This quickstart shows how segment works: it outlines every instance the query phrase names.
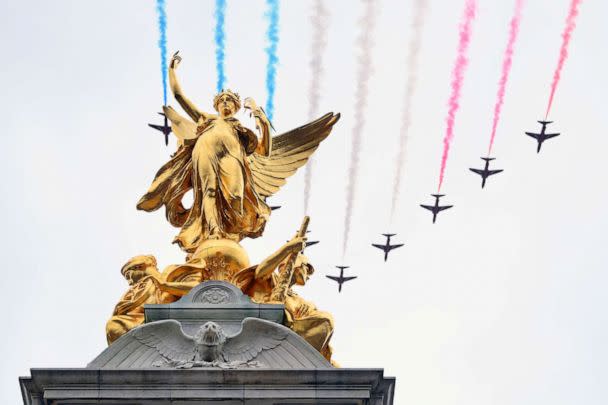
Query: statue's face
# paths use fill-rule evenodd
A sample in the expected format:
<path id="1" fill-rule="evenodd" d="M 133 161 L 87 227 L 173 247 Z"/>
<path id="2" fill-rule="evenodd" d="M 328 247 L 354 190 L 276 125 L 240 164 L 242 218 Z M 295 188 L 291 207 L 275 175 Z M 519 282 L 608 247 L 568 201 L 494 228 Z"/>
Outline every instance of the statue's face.
<path id="1" fill-rule="evenodd" d="M 136 265 L 129 269 L 125 272 L 125 277 L 130 285 L 133 285 L 143 278 L 146 274 L 145 275 L 145 271 L 141 265 Z"/>
<path id="2" fill-rule="evenodd" d="M 294 264 L 295 267 L 294 272 L 294 280 L 295 284 L 303 286 L 308 280 L 310 276 L 314 271 L 314 268 L 309 264 L 308 260 L 305 255 L 299 253 Z"/>
<path id="3" fill-rule="evenodd" d="M 295 284 L 302 286 L 306 283 L 309 277 L 307 266 L 308 265 L 301 265 L 296 268 L 294 276 L 295 282 Z"/>
<path id="4" fill-rule="evenodd" d="M 237 112 L 236 104 L 234 100 L 231 96 L 227 94 L 223 94 L 217 102 L 217 109 L 220 114 L 220 116 L 225 117 L 229 117 L 233 115 Z"/>
<path id="5" fill-rule="evenodd" d="M 130 286 L 136 283 L 141 279 L 147 275 L 154 275 L 157 270 L 156 264 L 156 260 L 154 256 L 148 255 L 142 256 L 137 256 L 133 258 L 123 266 L 123 273 L 126 280 L 127 280 Z"/>

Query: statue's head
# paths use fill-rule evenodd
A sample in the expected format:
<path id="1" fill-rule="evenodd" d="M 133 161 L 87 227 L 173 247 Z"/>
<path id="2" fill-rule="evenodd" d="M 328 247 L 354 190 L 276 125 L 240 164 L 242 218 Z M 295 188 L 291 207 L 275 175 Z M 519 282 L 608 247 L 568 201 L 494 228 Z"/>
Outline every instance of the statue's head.
<path id="1" fill-rule="evenodd" d="M 131 258 L 122 268 L 121 272 L 130 285 L 132 285 L 136 283 L 144 277 L 158 271 L 157 264 L 155 257 L 151 255 L 142 255 Z"/>
<path id="2" fill-rule="evenodd" d="M 235 93 L 228 89 L 226 89 L 217 94 L 214 99 L 214 107 L 217 112 L 223 117 L 229 117 L 235 114 L 241 107 L 241 101 L 239 95 Z"/>
<path id="3" fill-rule="evenodd" d="M 307 258 L 303 254 L 299 254 L 296 259 L 294 266 L 294 278 L 295 284 L 300 285 L 305 285 L 310 276 L 314 273 L 314 268 L 309 262 Z"/>

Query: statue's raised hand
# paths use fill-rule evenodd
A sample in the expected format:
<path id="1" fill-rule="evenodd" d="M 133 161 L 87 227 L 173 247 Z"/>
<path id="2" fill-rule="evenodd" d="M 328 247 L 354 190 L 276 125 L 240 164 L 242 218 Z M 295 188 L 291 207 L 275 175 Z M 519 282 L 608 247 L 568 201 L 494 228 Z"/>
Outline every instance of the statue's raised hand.
<path id="1" fill-rule="evenodd" d="M 253 114 L 259 113 L 264 110 L 262 110 L 251 97 L 247 97 L 244 101 L 244 105 L 243 103 L 244 108 L 250 111 L 250 115 Z"/>
<path id="2" fill-rule="evenodd" d="M 269 120 L 263 108 L 263 107 L 257 105 L 253 99 L 248 96 L 244 101 L 244 108 L 250 111 L 250 117 L 253 116 L 256 120 L 256 126 L 259 130 L 261 126 L 259 121 L 264 122 L 268 127 L 268 125 L 273 129 L 274 129 L 273 125 Z M 265 150 L 269 150 L 268 148 Z M 264 154 L 266 153 L 261 153 Z"/>
<path id="3" fill-rule="evenodd" d="M 171 61 L 170 62 L 170 68 L 172 69 L 176 69 L 179 64 L 182 60 L 182 58 L 178 55 L 179 51 L 176 51 L 172 57 Z"/>

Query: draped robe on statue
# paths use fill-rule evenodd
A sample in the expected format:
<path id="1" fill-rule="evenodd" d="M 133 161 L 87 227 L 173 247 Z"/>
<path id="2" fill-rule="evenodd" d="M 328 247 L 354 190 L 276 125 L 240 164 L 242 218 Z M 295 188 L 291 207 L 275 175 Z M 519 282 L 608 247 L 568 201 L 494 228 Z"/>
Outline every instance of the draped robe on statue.
<path id="1" fill-rule="evenodd" d="M 254 133 L 241 125 L 236 118 L 211 117 L 196 128 L 196 139 L 186 141 L 173 158 L 159 170 L 149 190 L 137 205 L 138 209 L 149 211 L 157 209 L 164 204 L 167 218 L 171 224 L 182 229 L 173 241 L 186 251 L 191 252 L 214 231 L 223 237 L 239 240 L 245 237 L 256 237 L 261 235 L 270 212 L 269 207 L 256 192 L 251 173 L 245 158 L 254 152 L 258 142 Z M 194 191 L 192 207 L 186 210 L 182 203 L 182 197 L 190 188 Z M 205 210 L 203 204 L 208 204 L 209 209 Z M 215 218 L 206 218 L 212 214 Z"/>
<path id="2" fill-rule="evenodd" d="M 174 240 L 185 252 L 194 252 L 200 243 L 212 237 L 228 238 L 238 241 L 246 237 L 254 238 L 261 235 L 271 210 L 264 200 L 274 194 L 299 167 L 303 166 L 322 141 L 329 135 L 333 126 L 339 119 L 339 114 L 328 113 L 313 122 L 272 138 L 271 147 L 267 154 L 262 154 L 255 133 L 242 126 L 235 117 L 223 118 L 213 115 L 204 115 L 197 124 L 181 116 L 170 107 L 164 107 L 165 114 L 171 121 L 173 131 L 182 143 L 174 157 L 159 170 L 149 190 L 140 200 L 137 206 L 139 210 L 153 211 L 165 205 L 167 219 L 172 225 L 183 228 Z M 194 193 L 192 207 L 184 208 L 182 198 L 191 188 Z"/>

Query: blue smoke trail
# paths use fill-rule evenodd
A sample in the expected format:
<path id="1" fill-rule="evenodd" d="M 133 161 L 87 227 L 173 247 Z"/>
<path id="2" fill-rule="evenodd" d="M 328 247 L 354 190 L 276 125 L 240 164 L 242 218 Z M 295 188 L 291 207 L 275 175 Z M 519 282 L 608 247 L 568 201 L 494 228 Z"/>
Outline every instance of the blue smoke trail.
<path id="1" fill-rule="evenodd" d="M 277 51 L 278 45 L 279 1 L 277 0 L 266 0 L 266 2 L 268 9 L 265 15 L 269 20 L 269 25 L 266 33 L 268 42 L 268 45 L 265 50 L 268 58 L 266 72 L 266 85 L 267 91 L 266 112 L 268 119 L 272 121 L 274 109 L 274 100 L 276 73 L 276 66 L 278 62 Z"/>
<path id="2" fill-rule="evenodd" d="M 216 59 L 217 81 L 217 92 L 219 93 L 224 87 L 226 79 L 224 68 L 225 54 L 225 30 L 224 26 L 226 6 L 226 0 L 216 0 L 215 5 L 215 17 L 216 21 L 214 38 L 216 47 L 215 51 Z"/>
<path id="3" fill-rule="evenodd" d="M 167 44 L 166 33 L 167 23 L 165 5 L 166 7 L 165 0 L 156 0 L 156 8 L 158 15 L 159 36 L 158 45 L 160 50 L 161 62 L 161 71 L 163 90 L 163 105 L 167 105 Z"/>

